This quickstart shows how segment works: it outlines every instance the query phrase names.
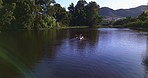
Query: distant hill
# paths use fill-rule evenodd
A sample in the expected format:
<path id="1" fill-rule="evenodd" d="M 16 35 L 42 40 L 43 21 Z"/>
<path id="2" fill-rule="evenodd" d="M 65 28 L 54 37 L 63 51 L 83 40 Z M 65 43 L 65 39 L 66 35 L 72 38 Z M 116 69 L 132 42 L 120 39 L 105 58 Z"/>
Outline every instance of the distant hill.
<path id="1" fill-rule="evenodd" d="M 99 14 L 104 17 L 126 17 L 131 16 L 132 17 L 136 17 L 142 13 L 143 11 L 147 9 L 146 5 L 142 5 L 144 6 L 135 7 L 137 8 L 123 9 L 113 10 L 113 9 L 106 7 L 102 7 L 100 10 Z"/>

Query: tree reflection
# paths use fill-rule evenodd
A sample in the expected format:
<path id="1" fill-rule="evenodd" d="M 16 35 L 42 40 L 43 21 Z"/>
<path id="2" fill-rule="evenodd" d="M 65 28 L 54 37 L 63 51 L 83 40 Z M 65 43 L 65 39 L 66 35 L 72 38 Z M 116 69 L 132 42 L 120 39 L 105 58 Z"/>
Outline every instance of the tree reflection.
<path id="1" fill-rule="evenodd" d="M 32 70 L 36 64 L 37 63 L 46 55 L 48 59 L 53 59 L 53 58 L 55 55 L 56 54 L 55 51 L 54 52 L 56 46 L 55 43 L 58 39 L 62 39 L 66 36 L 65 35 L 61 36 L 59 36 L 60 33 L 64 33 L 61 31 L 54 30 L 51 30 L 47 31 L 37 31 L 19 32 L 7 32 L 1 33 L 0 38 L 0 78 L 15 78 L 19 76 L 24 76 L 22 77 L 24 78 L 33 78 L 35 77 L 33 74 Z M 60 44 L 61 43 L 57 44 L 60 45 Z M 9 73 L 9 75 L 6 74 Z"/>
<path id="2" fill-rule="evenodd" d="M 70 37 L 71 39 L 76 37 L 76 35 L 79 36 L 80 34 L 82 34 L 86 40 L 82 41 L 82 43 L 84 43 L 84 42 L 88 42 L 90 46 L 94 46 L 98 41 L 99 40 L 99 37 L 98 36 L 99 36 L 99 31 L 95 29 L 73 29 L 68 32 L 70 33 Z M 83 44 L 79 46 L 83 46 Z M 84 46 L 85 46 L 85 45 Z"/>
<path id="3" fill-rule="evenodd" d="M 83 55 L 87 53 L 85 52 L 95 52 L 90 49 L 95 46 L 98 42 L 99 38 L 98 35 L 99 37 L 99 31 L 95 29 L 70 29 L 70 31 L 68 31 L 70 40 L 67 45 L 69 46 L 70 50 L 75 50 L 73 51 L 80 53 L 78 54 Z M 81 34 L 84 36 L 85 40 L 79 40 L 75 39 L 77 35 L 78 36 Z"/>
<path id="4" fill-rule="evenodd" d="M 148 78 L 148 35 L 147 35 L 146 48 L 146 55 L 143 62 L 145 67 L 145 73 L 144 78 Z"/>
<path id="5" fill-rule="evenodd" d="M 24 32 L 20 31 L 14 32 L 4 32 L 0 34 L 0 78 L 36 78 L 34 74 L 35 71 L 37 73 L 42 72 L 43 74 L 42 70 L 44 69 L 48 69 L 45 65 L 50 65 L 48 61 L 48 60 L 52 60 L 55 58 L 56 52 L 63 51 L 62 46 L 66 49 L 69 49 L 66 51 L 79 50 L 81 51 L 77 51 L 82 54 L 85 52 L 89 51 L 89 48 L 86 48 L 89 46 L 94 47 L 97 42 L 99 37 L 97 36 L 99 35 L 98 30 L 91 30 L 83 29 L 79 30 L 75 29 L 69 30 L 71 29 L 67 29 L 63 30 L 57 30 L 39 31 L 30 31 Z M 82 41 L 76 40 L 74 41 L 70 40 L 76 36 L 73 35 L 77 34 L 80 34 L 82 33 L 86 39 L 86 41 Z M 70 47 L 66 47 L 67 44 Z"/>

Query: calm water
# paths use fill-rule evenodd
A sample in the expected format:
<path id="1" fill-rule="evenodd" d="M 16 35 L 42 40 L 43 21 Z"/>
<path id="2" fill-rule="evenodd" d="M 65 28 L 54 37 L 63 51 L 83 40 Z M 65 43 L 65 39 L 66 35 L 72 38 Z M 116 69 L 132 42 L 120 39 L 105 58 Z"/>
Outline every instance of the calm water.
<path id="1" fill-rule="evenodd" d="M 139 32 L 127 29 L 103 28 L 99 29 L 74 29 L 56 30 L 44 31 L 36 32 L 38 31 L 20 32 L 4 32 L 0 33 L 0 78 L 148 78 L 148 67 L 146 63 L 148 58 L 148 33 L 144 32 Z M 82 41 L 74 39 L 75 34 L 80 34 L 82 33 L 86 39 Z"/>

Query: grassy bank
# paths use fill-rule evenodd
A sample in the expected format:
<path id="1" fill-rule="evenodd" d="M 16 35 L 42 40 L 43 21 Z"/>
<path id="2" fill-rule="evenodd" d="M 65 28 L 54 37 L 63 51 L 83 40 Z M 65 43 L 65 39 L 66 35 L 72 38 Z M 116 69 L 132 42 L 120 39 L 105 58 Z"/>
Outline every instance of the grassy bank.
<path id="1" fill-rule="evenodd" d="M 68 29 L 81 28 L 89 28 L 89 26 L 62 26 L 64 27 L 60 27 L 60 29 Z"/>

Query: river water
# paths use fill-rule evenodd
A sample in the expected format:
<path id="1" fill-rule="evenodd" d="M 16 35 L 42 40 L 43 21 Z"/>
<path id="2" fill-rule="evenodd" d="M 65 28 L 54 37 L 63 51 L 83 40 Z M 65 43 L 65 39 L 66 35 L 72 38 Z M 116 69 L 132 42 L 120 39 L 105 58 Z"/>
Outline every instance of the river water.
<path id="1" fill-rule="evenodd" d="M 117 28 L 101 28 L 99 29 L 64 29 L 60 30 L 38 31 L 21 31 L 1 32 L 0 35 L 0 78 L 148 78 L 148 32 L 141 32 L 128 29 L 124 28 L 121 29 Z M 82 34 L 85 38 L 85 40 L 79 40 L 75 39 L 76 35 Z"/>

